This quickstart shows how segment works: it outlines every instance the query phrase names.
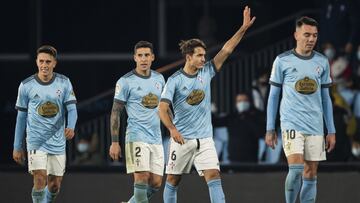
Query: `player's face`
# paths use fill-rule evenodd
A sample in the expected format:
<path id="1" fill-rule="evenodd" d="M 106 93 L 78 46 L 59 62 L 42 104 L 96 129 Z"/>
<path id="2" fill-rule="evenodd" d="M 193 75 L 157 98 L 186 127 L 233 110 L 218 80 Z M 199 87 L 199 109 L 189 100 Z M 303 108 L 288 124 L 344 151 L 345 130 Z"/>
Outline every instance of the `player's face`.
<path id="1" fill-rule="evenodd" d="M 295 38 L 297 42 L 297 48 L 302 51 L 302 52 L 307 53 L 312 51 L 317 41 L 318 33 L 317 27 L 315 26 L 307 25 L 305 24 L 300 27 L 296 29 L 295 36 Z"/>
<path id="2" fill-rule="evenodd" d="M 51 55 L 46 53 L 39 53 L 37 56 L 36 63 L 38 68 L 39 76 L 46 77 L 51 76 L 55 67 L 57 62 L 55 58 Z"/>
<path id="3" fill-rule="evenodd" d="M 150 48 L 138 48 L 137 50 L 136 48 L 136 53 L 134 55 L 134 59 L 136 63 L 136 68 L 142 71 L 146 71 L 146 70 L 150 69 L 151 66 L 153 61 L 154 61 L 155 57 Z"/>
<path id="4" fill-rule="evenodd" d="M 195 69 L 199 69 L 203 68 L 205 61 L 205 56 L 206 52 L 204 48 L 200 47 L 196 47 L 194 50 L 194 53 L 191 55 L 187 55 L 186 59 L 187 59 L 191 66 L 197 68 Z"/>

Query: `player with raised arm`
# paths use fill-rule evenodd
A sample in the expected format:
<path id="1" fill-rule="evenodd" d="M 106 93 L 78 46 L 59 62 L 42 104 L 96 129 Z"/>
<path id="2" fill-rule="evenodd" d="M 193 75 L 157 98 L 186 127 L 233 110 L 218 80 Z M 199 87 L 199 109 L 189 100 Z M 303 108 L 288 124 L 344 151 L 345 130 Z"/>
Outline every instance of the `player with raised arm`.
<path id="1" fill-rule="evenodd" d="M 166 168 L 167 178 L 163 198 L 165 203 L 175 203 L 177 200 L 177 189 L 181 179 L 182 174 L 189 173 L 192 166 L 194 164 L 199 174 L 204 176 L 209 188 L 210 198 L 212 203 L 226 202 L 221 183 L 219 163 L 213 140 L 213 131 L 211 121 L 211 91 L 210 83 L 216 72 L 220 71 L 224 62 L 233 51 L 240 41 L 249 27 L 253 24 L 255 17 L 251 18 L 250 12 L 250 8 L 246 7 L 243 12 L 243 24 L 231 38 L 226 42 L 222 48 L 212 60 L 205 62 L 206 46 L 200 39 L 192 39 L 180 42 L 180 49 L 186 61 L 184 67 L 173 74 L 168 80 L 162 94 L 159 108 L 161 120 L 170 132 L 171 137 L 168 161 Z M 171 114 L 170 105 L 172 105 L 174 112 L 174 118 L 172 121 Z"/>

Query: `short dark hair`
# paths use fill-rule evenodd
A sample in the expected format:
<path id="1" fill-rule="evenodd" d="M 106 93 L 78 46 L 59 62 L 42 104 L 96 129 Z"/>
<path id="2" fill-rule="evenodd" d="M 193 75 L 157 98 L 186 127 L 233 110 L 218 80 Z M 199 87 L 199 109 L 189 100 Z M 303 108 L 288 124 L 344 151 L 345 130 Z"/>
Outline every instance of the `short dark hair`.
<path id="1" fill-rule="evenodd" d="M 52 46 L 48 45 L 44 45 L 40 47 L 37 50 L 37 55 L 41 53 L 46 53 L 52 56 L 56 59 L 57 57 L 57 50 Z"/>
<path id="2" fill-rule="evenodd" d="M 179 44 L 180 49 L 183 56 L 186 56 L 188 54 L 192 55 L 193 54 L 196 47 L 201 47 L 205 49 L 206 51 L 206 46 L 205 44 L 202 40 L 198 39 L 190 39 L 188 40 L 182 40 Z"/>
<path id="3" fill-rule="evenodd" d="M 136 50 L 140 48 L 150 48 L 150 49 L 153 54 L 153 44 L 147 41 L 140 41 L 136 43 L 134 47 L 134 53 L 136 53 Z"/>
<path id="4" fill-rule="evenodd" d="M 314 26 L 318 28 L 318 22 L 314 19 L 307 16 L 304 16 L 300 17 L 300 18 L 296 20 L 296 28 L 298 28 L 305 24 L 306 25 Z"/>

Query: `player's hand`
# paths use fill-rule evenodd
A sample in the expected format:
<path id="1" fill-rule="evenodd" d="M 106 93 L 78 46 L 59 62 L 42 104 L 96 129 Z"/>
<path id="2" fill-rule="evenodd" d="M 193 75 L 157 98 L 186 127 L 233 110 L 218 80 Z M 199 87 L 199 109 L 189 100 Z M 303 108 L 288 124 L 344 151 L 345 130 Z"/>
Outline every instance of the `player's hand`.
<path id="1" fill-rule="evenodd" d="M 275 131 L 268 131 L 266 132 L 265 141 L 266 145 L 272 148 L 273 149 L 275 149 L 275 147 L 277 144 L 277 135 Z"/>
<path id="2" fill-rule="evenodd" d="M 109 154 L 112 159 L 112 160 L 116 161 L 119 160 L 120 156 L 121 158 L 121 148 L 118 142 L 112 142 L 112 143 L 109 150 Z"/>
<path id="3" fill-rule="evenodd" d="M 172 129 L 174 130 L 170 130 L 170 135 L 174 140 L 176 142 L 182 145 L 182 144 L 186 143 L 185 142 L 182 136 L 177 130 L 178 129 Z"/>
<path id="4" fill-rule="evenodd" d="M 332 151 L 335 148 L 336 138 L 335 134 L 328 134 L 326 137 L 326 149 L 328 153 Z"/>
<path id="5" fill-rule="evenodd" d="M 256 18 L 257 17 L 251 17 L 251 10 L 247 5 L 244 9 L 243 14 L 243 22 L 242 27 L 246 30 L 250 27 L 251 27 L 254 22 Z"/>
<path id="6" fill-rule="evenodd" d="M 14 148 L 13 153 L 13 158 L 15 162 L 21 165 L 24 165 L 25 158 L 25 154 L 23 150 L 15 150 Z"/>
<path id="7" fill-rule="evenodd" d="M 73 138 L 75 134 L 73 129 L 69 128 L 65 128 L 65 136 L 67 140 L 69 140 Z"/>

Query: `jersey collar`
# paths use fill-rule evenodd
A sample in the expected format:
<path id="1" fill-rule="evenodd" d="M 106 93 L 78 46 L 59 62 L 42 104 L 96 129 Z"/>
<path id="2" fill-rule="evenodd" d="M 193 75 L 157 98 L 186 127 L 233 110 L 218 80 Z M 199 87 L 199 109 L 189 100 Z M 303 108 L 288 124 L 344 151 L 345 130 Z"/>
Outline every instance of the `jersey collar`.
<path id="1" fill-rule="evenodd" d="M 44 82 L 39 78 L 37 72 L 34 76 L 35 79 L 39 84 L 44 85 L 49 85 L 53 83 L 57 75 L 58 74 L 54 72 L 53 75 L 53 77 L 48 82 Z"/>
<path id="2" fill-rule="evenodd" d="M 137 76 L 144 79 L 147 79 L 151 77 L 151 71 L 150 69 L 150 74 L 148 76 L 144 76 L 137 73 L 135 69 L 133 69 L 133 73 Z"/>
<path id="3" fill-rule="evenodd" d="M 309 56 L 303 56 L 299 54 L 294 50 L 296 49 L 293 49 L 291 50 L 293 54 L 297 57 L 301 59 L 306 60 L 312 59 L 315 54 L 315 53 L 313 50 Z"/>
<path id="4" fill-rule="evenodd" d="M 199 71 L 195 74 L 193 75 L 191 75 L 185 72 L 183 68 L 181 68 L 180 71 L 181 73 L 185 75 L 185 76 L 189 78 L 193 78 L 197 77 L 197 75 Z"/>

